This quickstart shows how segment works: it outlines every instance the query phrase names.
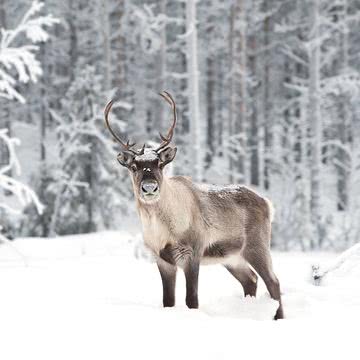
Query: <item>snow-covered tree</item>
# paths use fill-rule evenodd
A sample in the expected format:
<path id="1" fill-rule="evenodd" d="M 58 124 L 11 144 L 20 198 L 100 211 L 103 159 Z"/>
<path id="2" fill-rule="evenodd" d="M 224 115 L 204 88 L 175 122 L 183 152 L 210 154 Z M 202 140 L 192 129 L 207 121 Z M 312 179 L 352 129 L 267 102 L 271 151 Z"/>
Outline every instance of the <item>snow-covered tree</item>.
<path id="1" fill-rule="evenodd" d="M 25 104 L 25 99 L 16 88 L 18 82 L 26 83 L 30 81 L 36 82 L 42 73 L 41 65 L 39 61 L 36 57 L 39 47 L 33 44 L 47 41 L 49 36 L 46 31 L 46 27 L 50 27 L 60 21 L 51 15 L 41 16 L 39 14 L 45 3 L 35 0 L 27 12 L 25 13 L 20 22 L 15 28 L 10 30 L 1 28 L 0 52 L 0 96 L 10 100 L 15 99 Z"/>
<path id="2" fill-rule="evenodd" d="M 43 16 L 39 14 L 44 4 L 38 1 L 34 1 L 29 9 L 21 19 L 18 25 L 12 30 L 1 28 L 0 51 L 0 98 L 7 100 L 14 100 L 25 104 L 25 97 L 19 92 L 18 87 L 19 83 L 36 82 L 42 73 L 41 65 L 39 61 L 36 57 L 39 47 L 34 44 L 46 41 L 49 36 L 45 29 L 55 24 L 59 21 L 51 15 Z M 8 212 L 18 214 L 24 207 L 33 201 L 38 212 L 42 213 L 42 205 L 33 190 L 29 187 L 13 177 L 15 175 L 20 175 L 20 164 L 15 151 L 15 145 L 19 143 L 17 139 L 9 136 L 9 129 L 0 129 L 0 148 L 1 152 L 0 177 L 0 212 Z M 14 202 L 18 202 L 15 206 L 10 204 Z"/>
<path id="3" fill-rule="evenodd" d="M 116 151 L 113 146 L 112 138 L 108 136 L 104 126 L 102 106 L 97 95 L 101 92 L 101 76 L 96 75 L 94 67 L 88 66 L 80 71 L 62 101 L 62 113 L 51 112 L 56 124 L 55 130 L 57 137 L 56 152 L 57 159 L 56 166 L 49 169 L 49 179 L 45 193 L 44 203 L 48 203 L 50 212 L 49 234 L 53 235 L 58 234 L 94 231 L 105 226 L 115 219 L 113 212 L 120 208 L 122 212 L 126 207 L 124 197 L 114 198 L 114 187 L 118 191 L 124 191 L 117 178 L 119 174 L 117 170 L 114 154 Z M 124 131 L 124 123 L 113 116 L 112 125 L 120 131 Z M 129 106 L 121 101 L 117 106 L 124 107 Z"/>
<path id="4" fill-rule="evenodd" d="M 285 146 L 281 150 L 287 161 L 285 169 L 281 157 L 278 163 L 286 172 L 291 167 L 294 181 L 299 190 L 294 194 L 293 201 L 304 199 L 298 213 L 308 228 L 301 231 L 310 241 L 309 247 L 321 247 L 327 241 L 325 227 L 329 230 L 328 201 L 324 192 L 330 186 L 327 175 L 330 165 L 334 166 L 339 178 L 337 188 L 338 197 L 337 202 L 345 209 L 348 176 L 344 171 L 344 166 L 334 158 L 342 158 L 341 163 L 346 163 L 346 144 L 348 137 L 345 128 L 350 129 L 350 120 L 346 119 L 351 97 L 358 93 L 360 84 L 357 72 L 343 64 L 348 57 L 348 46 L 339 46 L 348 38 L 349 28 L 349 17 L 353 18 L 348 11 L 347 2 L 310 0 L 306 4 L 297 3 L 291 12 L 279 22 L 276 31 L 288 35 L 292 34 L 293 41 L 283 45 L 282 50 L 285 56 L 286 71 L 290 73 L 283 83 L 288 92 L 286 101 L 283 101 L 284 119 L 278 122 L 282 129 L 279 133 L 286 132 Z M 333 135 L 341 140 L 334 142 Z M 333 118 L 335 113 L 338 118 Z"/>
<path id="5" fill-rule="evenodd" d="M 9 138 L 7 129 L 0 129 L 0 145 L 6 148 L 9 154 L 8 159 L 9 159 L 8 163 L 0 167 L 0 214 L 4 212 L 17 215 L 21 214 L 23 207 L 27 206 L 29 203 L 33 203 L 40 214 L 43 210 L 43 207 L 34 191 L 28 186 L 20 181 L 9 175 L 12 170 L 15 175 L 20 175 L 21 170 L 20 163 L 15 150 L 15 146 L 19 144 L 19 140 L 15 138 Z M 1 232 L 5 224 L 0 223 L 0 240 L 5 240 L 5 236 L 1 235 Z M 12 196 L 11 204 L 8 200 L 9 196 Z M 1 219 L 5 219 L 3 215 Z"/>

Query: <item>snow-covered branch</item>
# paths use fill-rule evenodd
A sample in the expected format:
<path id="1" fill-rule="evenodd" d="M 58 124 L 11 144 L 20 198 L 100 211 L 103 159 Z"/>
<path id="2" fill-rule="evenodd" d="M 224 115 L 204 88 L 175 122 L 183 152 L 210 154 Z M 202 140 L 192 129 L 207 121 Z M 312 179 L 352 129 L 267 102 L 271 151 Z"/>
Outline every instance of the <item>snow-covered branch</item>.
<path id="1" fill-rule="evenodd" d="M 9 176 L 8 173 L 12 170 L 19 175 L 20 173 L 20 165 L 15 150 L 15 146 L 19 143 L 18 139 L 8 137 L 8 129 L 0 129 L 0 143 L 3 143 L 7 149 L 9 154 L 9 163 L 0 168 L 0 189 L 10 193 L 16 197 L 21 206 L 25 206 L 30 203 L 34 203 L 39 213 L 43 211 L 43 206 L 40 202 L 34 191 L 29 187 L 21 182 Z M 21 208 L 16 208 L 6 203 L 5 200 L 0 200 L 0 208 L 4 209 L 5 211 L 15 213 L 17 214 L 21 212 Z"/>
<path id="2" fill-rule="evenodd" d="M 60 21 L 51 15 L 41 16 L 39 14 L 45 3 L 34 0 L 30 8 L 25 14 L 16 28 L 11 30 L 1 28 L 0 51 L 0 96 L 10 100 L 15 99 L 25 104 L 25 99 L 16 88 L 17 81 L 24 83 L 37 81 L 38 77 L 42 75 L 42 71 L 40 61 L 36 58 L 36 54 L 39 49 L 38 45 L 32 45 L 41 42 L 47 42 L 49 35 L 44 28 L 51 27 Z M 17 42 L 23 42 L 22 35 L 31 43 L 18 46 Z"/>

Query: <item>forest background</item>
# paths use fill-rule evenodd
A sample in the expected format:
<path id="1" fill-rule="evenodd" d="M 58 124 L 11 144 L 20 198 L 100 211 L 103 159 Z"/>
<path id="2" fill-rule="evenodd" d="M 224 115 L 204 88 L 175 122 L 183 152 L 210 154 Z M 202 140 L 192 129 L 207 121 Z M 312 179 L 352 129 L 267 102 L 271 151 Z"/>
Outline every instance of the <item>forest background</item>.
<path id="1" fill-rule="evenodd" d="M 112 121 L 119 134 L 140 144 L 159 141 L 158 132 L 168 128 L 171 116 L 168 106 L 157 94 L 163 90 L 169 91 L 177 101 L 179 120 L 174 139 L 179 149 L 172 171 L 176 174 L 191 175 L 196 181 L 221 184 L 242 182 L 272 199 L 276 209 L 272 245 L 279 250 L 343 250 L 358 241 L 360 234 L 360 73 L 360 0 L 248 0 L 200 1 L 72 0 L 58 1 L 0 0 L 0 160 L 0 225 L 3 238 L 73 234 L 131 227 L 139 230 L 128 173 L 115 162 L 119 149 L 104 126 L 103 109 L 111 98 L 117 99 Z M 22 168 L 21 173 L 17 171 L 16 153 Z"/>

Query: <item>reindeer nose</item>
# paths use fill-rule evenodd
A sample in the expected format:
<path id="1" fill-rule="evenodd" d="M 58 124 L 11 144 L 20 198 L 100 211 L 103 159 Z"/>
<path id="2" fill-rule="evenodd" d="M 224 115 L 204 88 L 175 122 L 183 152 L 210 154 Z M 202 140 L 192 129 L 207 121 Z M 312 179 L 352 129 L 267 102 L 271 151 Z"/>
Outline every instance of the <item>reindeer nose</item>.
<path id="1" fill-rule="evenodd" d="M 148 194 L 154 194 L 158 189 L 158 184 L 156 181 L 152 180 L 146 180 L 148 181 L 143 181 L 141 185 L 141 190 L 142 188 L 143 193 Z"/>

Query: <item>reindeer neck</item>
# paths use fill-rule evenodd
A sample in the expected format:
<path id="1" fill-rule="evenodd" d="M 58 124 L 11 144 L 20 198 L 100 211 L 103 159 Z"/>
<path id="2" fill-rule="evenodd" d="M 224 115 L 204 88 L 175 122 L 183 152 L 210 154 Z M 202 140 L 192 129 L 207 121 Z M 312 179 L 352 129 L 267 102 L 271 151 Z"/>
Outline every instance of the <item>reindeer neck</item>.
<path id="1" fill-rule="evenodd" d="M 189 196 L 189 191 L 187 191 L 183 184 L 173 180 L 169 177 L 164 176 L 163 181 L 161 187 L 160 196 L 159 200 L 150 203 L 146 203 L 138 199 L 136 199 L 138 211 L 143 215 L 145 214 L 150 217 L 169 218 L 177 216 L 181 212 L 185 211 L 185 208 L 189 208 L 191 200 Z"/>

